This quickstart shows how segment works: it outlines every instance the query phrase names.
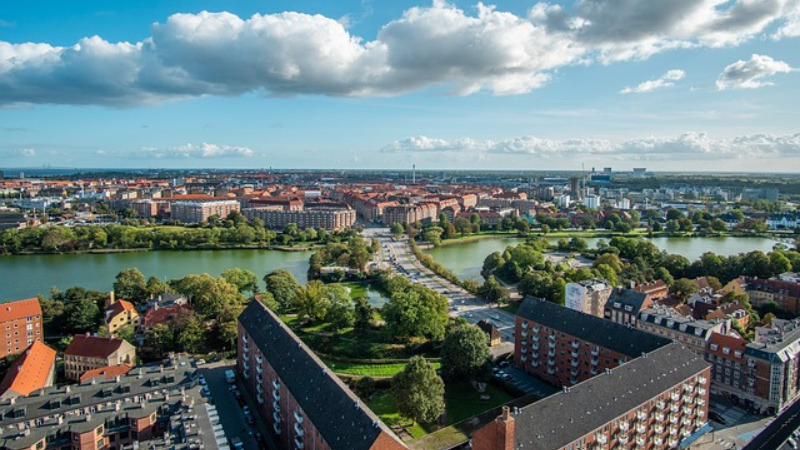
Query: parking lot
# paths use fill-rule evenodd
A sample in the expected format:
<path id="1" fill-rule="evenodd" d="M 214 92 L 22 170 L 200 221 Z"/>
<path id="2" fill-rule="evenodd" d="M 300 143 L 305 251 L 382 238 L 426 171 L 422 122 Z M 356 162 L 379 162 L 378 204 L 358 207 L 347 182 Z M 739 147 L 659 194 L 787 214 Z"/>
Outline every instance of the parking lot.
<path id="1" fill-rule="evenodd" d="M 709 423 L 712 427 L 712 431 L 698 439 L 690 448 L 700 450 L 723 450 L 740 449 L 765 428 L 774 417 L 766 417 L 751 413 L 722 399 L 712 399 L 709 412 Z"/>
<path id="2" fill-rule="evenodd" d="M 505 375 L 504 379 L 509 383 L 527 394 L 534 394 L 543 398 L 558 392 L 558 389 L 528 374 L 521 370 L 516 368 L 512 365 L 508 365 L 498 369 Z"/>

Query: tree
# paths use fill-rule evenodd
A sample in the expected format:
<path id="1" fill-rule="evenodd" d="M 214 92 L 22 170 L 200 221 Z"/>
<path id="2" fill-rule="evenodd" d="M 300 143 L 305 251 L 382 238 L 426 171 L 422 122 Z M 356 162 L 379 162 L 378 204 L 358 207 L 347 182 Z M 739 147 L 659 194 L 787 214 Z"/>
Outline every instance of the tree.
<path id="1" fill-rule="evenodd" d="M 404 232 L 403 226 L 399 223 L 396 222 L 391 224 L 390 229 L 391 234 L 395 236 L 396 237 L 400 237 Z"/>
<path id="2" fill-rule="evenodd" d="M 437 375 L 433 365 L 420 356 L 413 356 L 404 369 L 392 378 L 392 392 L 400 412 L 404 416 L 411 419 L 414 423 L 418 422 L 429 423 L 434 421 L 443 414 L 445 408 L 444 397 L 444 381 Z"/>
<path id="3" fill-rule="evenodd" d="M 147 298 L 147 284 L 144 275 L 136 268 L 123 269 L 116 277 L 113 287 L 117 298 L 125 299 L 136 304 L 144 302 Z"/>
<path id="4" fill-rule="evenodd" d="M 149 328 L 146 333 L 145 338 L 145 345 L 154 352 L 157 356 L 162 357 L 167 353 L 174 350 L 176 348 L 174 328 L 174 323 L 159 323 Z"/>
<path id="5" fill-rule="evenodd" d="M 94 332 L 98 328 L 101 317 L 101 312 L 96 302 L 88 298 L 84 298 L 79 300 L 66 303 L 64 313 L 65 325 L 70 333 Z"/>
<path id="6" fill-rule="evenodd" d="M 329 330 L 336 332 L 342 329 L 353 326 L 355 321 L 355 310 L 353 302 L 349 297 L 347 293 L 342 286 L 337 284 L 326 286 L 330 305 L 324 320 L 329 323 Z M 338 290 L 340 289 L 343 291 L 341 296 Z"/>
<path id="7" fill-rule="evenodd" d="M 354 327 L 358 330 L 365 330 L 370 328 L 373 324 L 373 308 L 367 299 L 363 297 L 359 297 L 356 301 L 354 312 Z"/>
<path id="8" fill-rule="evenodd" d="M 301 288 L 293 274 L 289 271 L 285 269 L 278 269 L 265 276 L 264 279 L 267 287 L 267 291 L 271 293 L 283 312 L 284 311 L 291 308 L 297 293 Z"/>
<path id="9" fill-rule="evenodd" d="M 488 303 L 500 303 L 506 301 L 509 296 L 509 291 L 500 284 L 493 275 L 490 275 L 481 287 L 478 292 Z"/>
<path id="10" fill-rule="evenodd" d="M 132 325 L 127 325 L 117 329 L 115 333 L 115 337 L 123 339 L 130 343 L 135 343 L 135 330 Z"/>
<path id="11" fill-rule="evenodd" d="M 441 352 L 443 377 L 449 380 L 474 379 L 479 376 L 489 360 L 490 353 L 486 334 L 476 326 L 467 324 L 453 327 L 448 332 L 443 342 Z"/>
<path id="12" fill-rule="evenodd" d="M 686 301 L 690 296 L 698 291 L 698 288 L 694 281 L 684 278 L 682 278 L 675 281 L 672 285 L 671 290 L 673 294 L 676 298 L 682 302 Z"/>
<path id="13" fill-rule="evenodd" d="M 481 273 L 483 277 L 487 278 L 495 273 L 499 269 L 505 265 L 505 260 L 500 252 L 493 252 L 485 258 L 482 268 Z"/>
<path id="14" fill-rule="evenodd" d="M 296 307 L 301 318 L 313 321 L 324 319 L 331 305 L 330 299 L 324 283 L 318 280 L 312 280 L 307 283 L 305 287 L 299 289 L 294 300 L 294 306 Z"/>
<path id="15" fill-rule="evenodd" d="M 232 268 L 222 272 L 221 277 L 238 288 L 241 293 L 247 292 L 254 293 L 258 290 L 258 277 L 251 271 L 238 268 Z"/>
<path id="16" fill-rule="evenodd" d="M 180 349 L 189 353 L 195 353 L 199 351 L 202 345 L 205 335 L 205 330 L 202 322 L 196 314 L 185 314 L 175 321 L 177 332 L 175 337 L 175 341 Z"/>
<path id="17" fill-rule="evenodd" d="M 417 285 L 411 285 L 406 289 L 398 290 L 393 292 L 390 299 L 381 310 L 387 325 L 387 329 L 392 335 L 400 337 L 423 337 L 438 341 L 443 339 L 447 320 L 448 301 L 445 297 L 427 288 Z"/>
<path id="18" fill-rule="evenodd" d="M 262 304 L 272 311 L 277 313 L 280 308 L 279 304 L 275 300 L 271 292 L 266 291 L 258 294 L 258 298 Z"/>
<path id="19" fill-rule="evenodd" d="M 168 292 L 171 292 L 169 285 L 158 278 L 152 275 L 147 281 L 145 289 L 148 296 L 151 297 L 156 297 L 161 294 Z"/>

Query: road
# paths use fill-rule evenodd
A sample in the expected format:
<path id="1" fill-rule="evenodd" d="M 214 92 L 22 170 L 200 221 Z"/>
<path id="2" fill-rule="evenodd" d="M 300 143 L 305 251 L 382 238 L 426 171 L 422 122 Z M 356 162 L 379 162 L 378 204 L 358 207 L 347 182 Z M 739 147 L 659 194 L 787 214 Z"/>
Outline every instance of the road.
<path id="1" fill-rule="evenodd" d="M 374 238 L 378 239 L 381 245 L 381 254 L 377 263 L 381 268 L 388 268 L 399 274 L 408 278 L 413 282 L 419 283 L 444 295 L 449 299 L 451 306 L 450 315 L 463 317 L 469 322 L 474 324 L 482 320 L 487 320 L 493 323 L 500 331 L 504 342 L 514 343 L 515 315 L 493 305 L 488 304 L 462 288 L 438 276 L 423 266 L 413 255 L 407 238 L 393 239 L 388 228 L 371 228 L 364 231 L 365 238 L 370 239 Z M 390 261 L 394 257 L 394 262 Z"/>
<path id="2" fill-rule="evenodd" d="M 782 413 L 759 434 L 752 439 L 742 450 L 774 450 L 780 448 L 792 434 L 796 430 L 800 427 L 800 401 L 796 401 Z"/>

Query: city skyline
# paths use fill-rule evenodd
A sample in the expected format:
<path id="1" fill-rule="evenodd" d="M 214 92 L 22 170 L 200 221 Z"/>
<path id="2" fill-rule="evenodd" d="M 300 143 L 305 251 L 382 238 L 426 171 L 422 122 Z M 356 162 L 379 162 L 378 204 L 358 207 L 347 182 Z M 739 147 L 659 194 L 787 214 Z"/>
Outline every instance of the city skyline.
<path id="1" fill-rule="evenodd" d="M 13 167 L 156 168 L 356 168 L 481 169 L 580 170 L 581 164 L 625 170 L 639 166 L 654 170 L 785 172 L 800 164 L 800 134 L 796 104 L 800 97 L 797 44 L 800 33 L 800 0 L 668 1 L 626 0 L 624 7 L 601 0 L 550 2 L 393 2 L 388 5 L 365 0 L 340 2 L 225 2 L 208 0 L 115 5 L 115 10 L 100 2 L 63 5 L 35 2 L 8 5 L 0 15 L 0 165 Z"/>

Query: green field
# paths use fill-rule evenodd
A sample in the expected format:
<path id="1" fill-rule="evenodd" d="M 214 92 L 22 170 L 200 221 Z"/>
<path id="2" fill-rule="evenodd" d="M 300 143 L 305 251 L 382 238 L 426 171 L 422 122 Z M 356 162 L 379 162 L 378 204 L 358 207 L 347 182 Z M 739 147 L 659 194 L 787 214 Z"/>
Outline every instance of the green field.
<path id="1" fill-rule="evenodd" d="M 391 377 L 403 370 L 407 363 L 372 364 L 349 363 L 339 362 L 323 359 L 323 362 L 331 368 L 334 372 L 339 373 L 359 376 L 380 377 Z M 435 361 L 433 364 L 436 369 L 439 369 L 440 363 Z"/>
<path id="2" fill-rule="evenodd" d="M 390 427 L 397 426 L 402 426 L 416 439 L 428 433 L 421 425 L 417 424 L 411 426 L 411 421 L 400 416 L 394 399 L 390 390 L 386 390 L 375 394 L 366 403 L 369 408 L 385 423 Z"/>

